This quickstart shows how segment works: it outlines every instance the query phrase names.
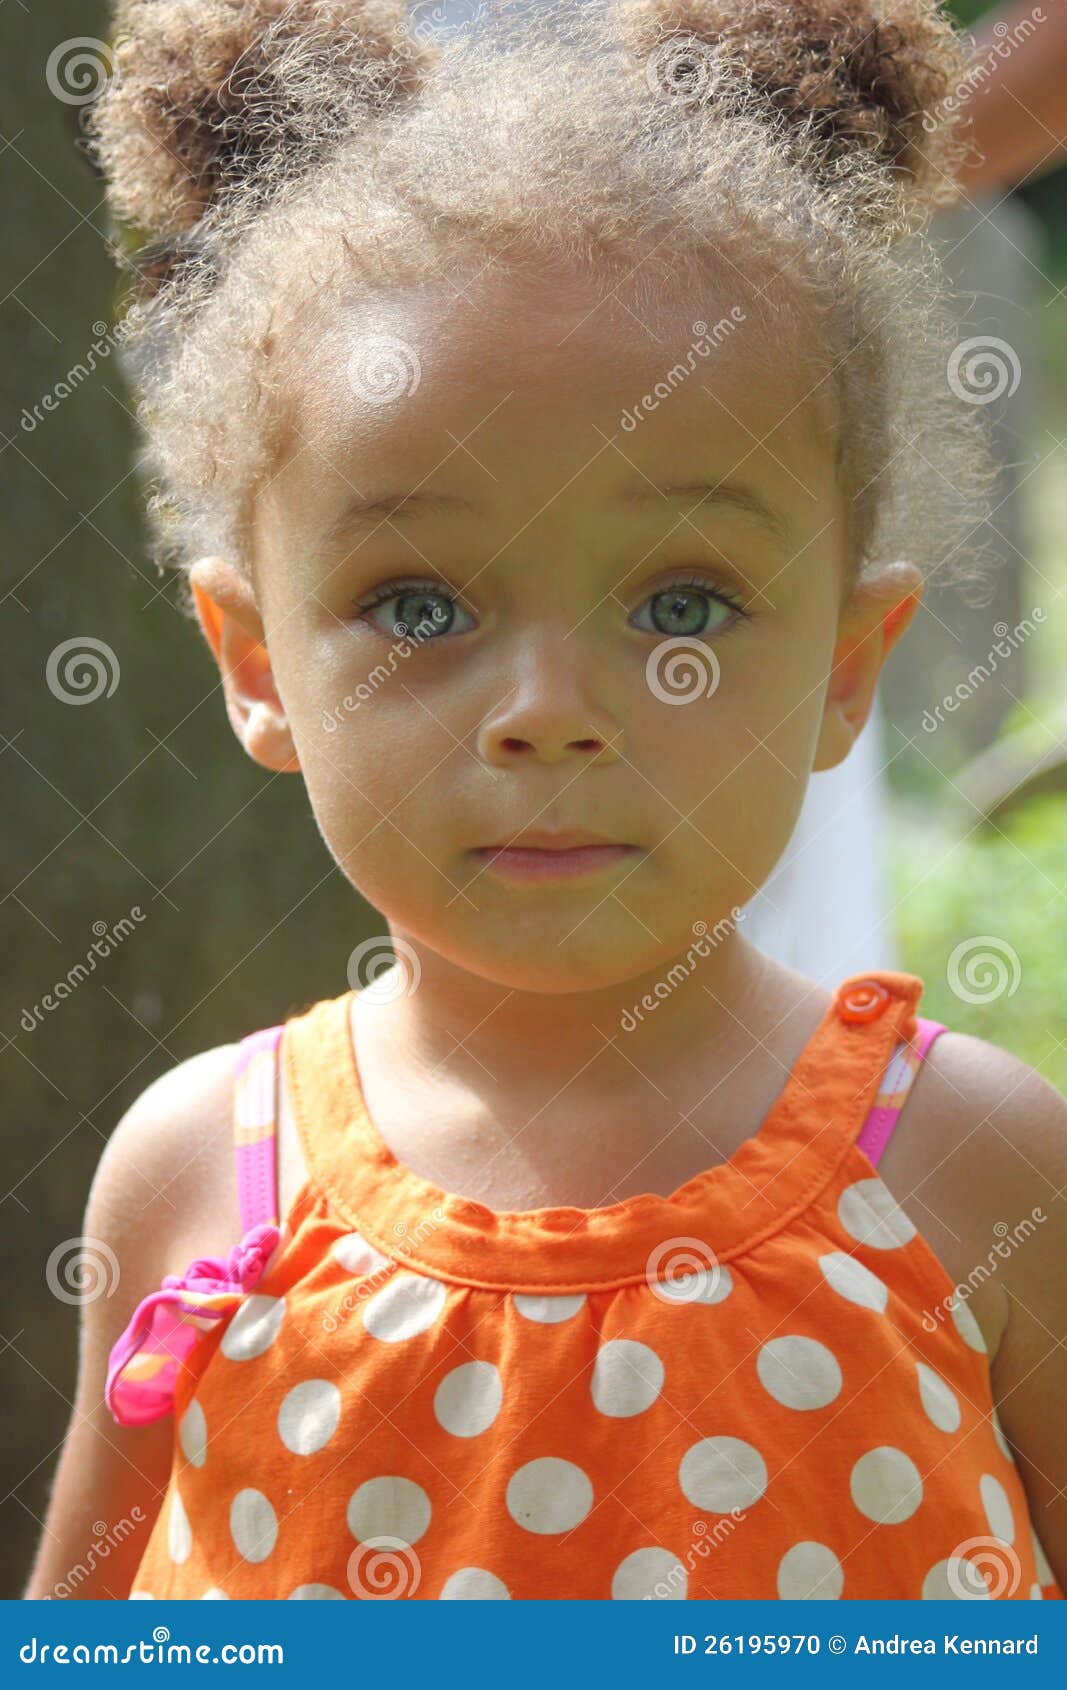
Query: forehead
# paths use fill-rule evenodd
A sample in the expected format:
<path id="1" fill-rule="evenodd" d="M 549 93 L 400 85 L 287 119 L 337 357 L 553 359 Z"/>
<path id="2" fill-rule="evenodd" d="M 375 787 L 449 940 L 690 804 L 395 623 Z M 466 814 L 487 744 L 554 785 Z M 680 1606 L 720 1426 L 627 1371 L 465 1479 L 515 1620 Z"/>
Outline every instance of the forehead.
<path id="1" fill-rule="evenodd" d="M 586 275 L 482 273 L 406 286 L 341 304 L 303 340 L 284 381 L 287 429 L 275 496 L 313 504 L 324 497 L 458 483 L 488 501 L 529 497 L 532 508 L 550 497 L 564 509 L 600 485 L 701 470 L 724 477 L 742 464 L 747 474 L 777 484 L 784 503 L 795 513 L 823 498 L 834 480 L 834 419 L 829 386 L 802 356 L 802 337 L 774 317 L 754 283 L 728 273 L 691 287 L 624 276 L 614 283 Z"/>

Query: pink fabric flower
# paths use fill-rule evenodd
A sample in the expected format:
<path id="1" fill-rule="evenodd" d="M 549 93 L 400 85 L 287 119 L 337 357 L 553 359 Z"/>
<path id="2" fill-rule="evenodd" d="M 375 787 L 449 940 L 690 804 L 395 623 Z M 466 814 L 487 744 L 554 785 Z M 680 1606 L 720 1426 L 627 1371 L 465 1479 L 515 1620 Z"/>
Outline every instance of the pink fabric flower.
<path id="1" fill-rule="evenodd" d="M 227 1257 L 201 1258 L 191 1262 L 182 1275 L 165 1275 L 160 1283 L 164 1289 L 187 1290 L 199 1292 L 248 1291 L 262 1278 L 266 1264 L 280 1237 L 280 1229 L 271 1223 L 260 1223 L 248 1230 L 237 1244 L 232 1247 Z"/>
<path id="2" fill-rule="evenodd" d="M 143 1298 L 111 1352 L 104 1396 L 116 1422 L 125 1425 L 145 1424 L 172 1410 L 177 1371 L 203 1329 L 234 1312 L 241 1296 L 259 1282 L 281 1236 L 279 1226 L 262 1222 L 249 1229 L 226 1257 L 195 1259 L 181 1275 L 165 1275 L 160 1289 Z M 123 1372 L 136 1355 L 139 1364 L 137 1377 L 125 1378 Z"/>

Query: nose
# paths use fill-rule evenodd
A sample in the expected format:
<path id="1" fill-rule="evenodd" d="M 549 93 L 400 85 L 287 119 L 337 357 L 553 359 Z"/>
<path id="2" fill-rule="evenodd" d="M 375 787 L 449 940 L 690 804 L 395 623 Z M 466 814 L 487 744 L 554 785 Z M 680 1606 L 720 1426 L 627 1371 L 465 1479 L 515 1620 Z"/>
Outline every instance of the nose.
<path id="1" fill-rule="evenodd" d="M 569 760 L 592 765 L 617 760 L 622 729 L 609 713 L 579 696 L 564 696 L 544 675 L 529 688 L 513 687 L 488 715 L 478 730 L 478 752 L 492 766 L 505 767 L 522 758 L 551 765 Z"/>

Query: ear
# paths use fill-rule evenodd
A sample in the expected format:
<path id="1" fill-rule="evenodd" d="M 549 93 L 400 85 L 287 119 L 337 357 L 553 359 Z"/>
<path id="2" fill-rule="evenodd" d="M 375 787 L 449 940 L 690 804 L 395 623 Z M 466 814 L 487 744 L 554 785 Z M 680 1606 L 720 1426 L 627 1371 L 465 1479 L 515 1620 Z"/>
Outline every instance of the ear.
<path id="1" fill-rule="evenodd" d="M 894 562 L 856 588 L 840 613 L 838 634 L 812 771 L 832 768 L 844 760 L 869 717 L 877 682 L 886 658 L 911 621 L 921 600 L 924 584 L 921 573 L 909 562 Z"/>
<path id="2" fill-rule="evenodd" d="M 285 711 L 273 676 L 262 623 L 250 584 L 224 557 L 212 556 L 199 559 L 190 570 L 190 583 L 198 620 L 219 667 L 229 719 L 237 737 L 250 756 L 262 766 L 281 772 L 298 771 L 300 767 Z"/>

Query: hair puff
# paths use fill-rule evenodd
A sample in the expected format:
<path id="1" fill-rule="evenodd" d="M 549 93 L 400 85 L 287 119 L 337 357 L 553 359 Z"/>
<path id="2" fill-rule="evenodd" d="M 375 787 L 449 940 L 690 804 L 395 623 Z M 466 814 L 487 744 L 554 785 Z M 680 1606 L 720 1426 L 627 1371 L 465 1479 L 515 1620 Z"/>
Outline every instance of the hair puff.
<path id="1" fill-rule="evenodd" d="M 91 148 L 108 181 L 109 202 L 116 216 L 153 240 L 146 255 L 148 275 L 164 273 L 169 241 L 180 257 L 183 241 L 207 210 L 231 191 L 246 190 L 267 201 L 277 186 L 309 168 L 360 119 L 406 97 L 417 88 L 434 52 L 408 32 L 403 0 L 117 0 L 113 77 L 86 117 Z M 345 96 L 327 104 L 319 96 L 325 70 Z"/>
<path id="2" fill-rule="evenodd" d="M 867 204 L 872 224 L 882 221 L 890 239 L 926 218 L 932 210 L 958 203 L 957 169 L 967 148 L 944 113 L 943 101 L 966 76 L 966 46 L 949 18 L 927 0 L 621 0 L 619 29 L 653 87 L 683 114 L 689 106 L 732 99 L 737 107 L 750 102 L 776 126 L 798 162 L 830 193 L 842 177 L 868 171 L 872 193 Z"/>

